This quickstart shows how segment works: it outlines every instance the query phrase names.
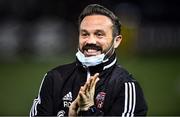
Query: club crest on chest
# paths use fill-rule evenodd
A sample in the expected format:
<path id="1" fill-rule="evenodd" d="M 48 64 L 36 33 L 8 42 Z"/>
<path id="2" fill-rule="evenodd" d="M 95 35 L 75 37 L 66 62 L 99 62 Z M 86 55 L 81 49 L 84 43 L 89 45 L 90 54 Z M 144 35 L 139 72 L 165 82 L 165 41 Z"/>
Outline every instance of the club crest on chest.
<path id="1" fill-rule="evenodd" d="M 105 92 L 99 92 L 96 97 L 96 104 L 97 108 L 101 109 L 103 106 L 106 94 Z"/>

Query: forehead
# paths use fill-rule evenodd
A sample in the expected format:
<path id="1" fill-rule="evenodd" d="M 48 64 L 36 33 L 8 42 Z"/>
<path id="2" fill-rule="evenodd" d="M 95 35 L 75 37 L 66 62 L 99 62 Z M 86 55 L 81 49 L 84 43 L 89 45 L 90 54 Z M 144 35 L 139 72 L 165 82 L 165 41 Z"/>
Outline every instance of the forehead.
<path id="1" fill-rule="evenodd" d="M 81 23 L 80 25 L 80 29 L 92 30 L 95 29 L 102 29 L 111 28 L 113 24 L 112 23 L 111 19 L 109 17 L 102 15 L 92 15 L 88 16 L 84 17 L 84 18 Z"/>

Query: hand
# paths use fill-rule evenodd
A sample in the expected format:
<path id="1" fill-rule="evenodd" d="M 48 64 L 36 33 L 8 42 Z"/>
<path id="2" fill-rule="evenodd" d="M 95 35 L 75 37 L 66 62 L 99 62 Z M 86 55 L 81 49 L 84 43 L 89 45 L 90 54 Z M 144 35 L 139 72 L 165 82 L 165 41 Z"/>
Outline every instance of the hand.
<path id="1" fill-rule="evenodd" d="M 85 85 L 80 88 L 79 95 L 79 108 L 81 111 L 85 111 L 89 109 L 89 107 L 93 106 L 94 104 L 94 100 L 95 88 L 96 84 L 99 80 L 98 75 L 99 77 L 99 73 L 94 74 L 96 75 L 90 77 L 85 84 Z"/>
<path id="2" fill-rule="evenodd" d="M 78 106 L 79 99 L 79 97 L 80 99 L 79 94 L 76 99 L 72 102 L 69 108 L 69 111 L 68 116 L 73 117 L 77 116 L 78 112 L 79 104 Z"/>

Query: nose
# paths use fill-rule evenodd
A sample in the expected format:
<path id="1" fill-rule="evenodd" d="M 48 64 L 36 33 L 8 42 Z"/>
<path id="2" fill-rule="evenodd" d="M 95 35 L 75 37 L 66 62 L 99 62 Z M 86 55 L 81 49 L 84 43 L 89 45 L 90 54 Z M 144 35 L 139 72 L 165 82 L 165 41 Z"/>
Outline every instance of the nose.
<path id="1" fill-rule="evenodd" d="M 96 44 L 96 38 L 92 35 L 90 35 L 86 42 L 88 44 Z"/>

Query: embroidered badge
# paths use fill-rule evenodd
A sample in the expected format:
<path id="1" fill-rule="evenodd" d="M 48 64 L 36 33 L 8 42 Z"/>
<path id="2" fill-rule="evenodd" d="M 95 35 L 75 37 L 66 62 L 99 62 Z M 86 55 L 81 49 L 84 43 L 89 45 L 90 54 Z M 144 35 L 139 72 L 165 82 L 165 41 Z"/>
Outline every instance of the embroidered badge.
<path id="1" fill-rule="evenodd" d="M 101 109 L 103 107 L 104 101 L 106 94 L 105 92 L 99 92 L 96 97 L 96 104 L 97 108 Z"/>

